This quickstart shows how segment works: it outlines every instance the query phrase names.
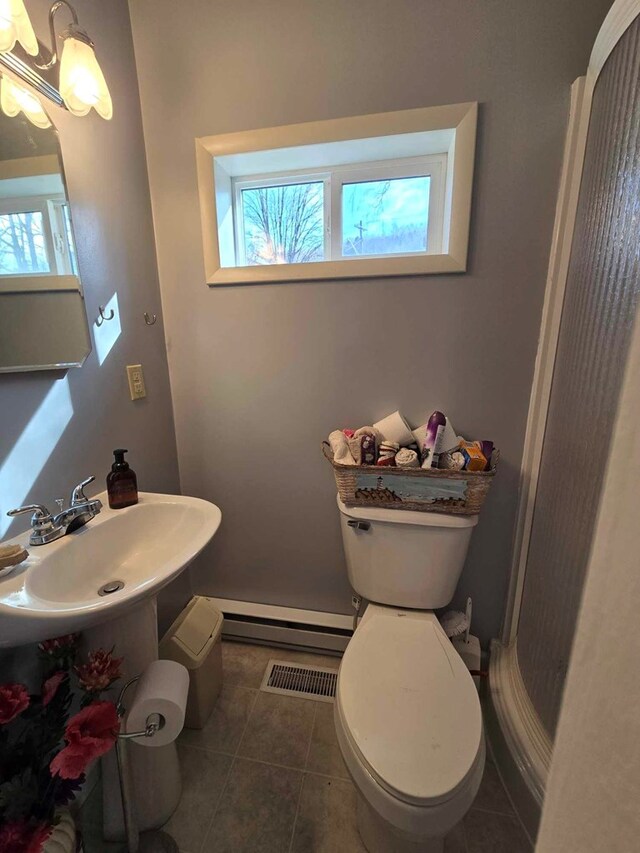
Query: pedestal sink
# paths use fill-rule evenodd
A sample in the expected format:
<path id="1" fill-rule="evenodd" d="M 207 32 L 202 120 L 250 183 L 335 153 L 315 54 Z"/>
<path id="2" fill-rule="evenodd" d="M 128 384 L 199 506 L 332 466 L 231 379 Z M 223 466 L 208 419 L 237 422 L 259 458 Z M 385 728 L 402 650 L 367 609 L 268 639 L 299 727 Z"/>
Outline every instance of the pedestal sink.
<path id="1" fill-rule="evenodd" d="M 108 509 L 106 494 L 97 496 L 104 502 L 103 511 L 83 528 L 49 544 L 35 547 L 28 545 L 29 532 L 10 540 L 29 549 L 29 558 L 9 575 L 0 578 L 0 647 L 15 647 L 81 630 L 86 649 L 115 647 L 115 654 L 124 657 L 123 674 L 128 679 L 141 673 L 158 655 L 156 593 L 180 574 L 213 537 L 221 522 L 221 511 L 214 504 L 196 498 L 140 492 L 138 505 L 119 510 Z M 131 744 L 131 762 L 140 830 L 160 827 L 170 816 L 180 799 L 181 787 L 175 744 L 154 748 Z M 122 816 L 114 757 L 110 753 L 103 762 L 106 838 L 122 837 Z"/>
<path id="2" fill-rule="evenodd" d="M 109 510 L 106 495 L 99 495 L 105 506 L 98 516 L 79 530 L 49 544 L 33 547 L 28 544 L 29 532 L 18 537 L 11 542 L 24 545 L 30 552 L 29 558 L 12 573 L 0 579 L 0 647 L 11 647 L 39 641 L 74 631 L 85 630 L 130 610 L 137 603 L 155 596 L 159 590 L 180 574 L 212 538 L 221 523 L 221 512 L 215 505 L 197 498 L 146 493 L 140 493 L 138 504 L 121 510 Z"/>

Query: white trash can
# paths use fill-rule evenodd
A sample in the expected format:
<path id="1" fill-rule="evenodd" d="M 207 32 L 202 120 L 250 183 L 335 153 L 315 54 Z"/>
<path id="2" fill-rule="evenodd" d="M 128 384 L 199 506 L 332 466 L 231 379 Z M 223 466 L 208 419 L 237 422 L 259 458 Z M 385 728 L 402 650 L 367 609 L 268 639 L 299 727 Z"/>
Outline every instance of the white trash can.
<path id="1" fill-rule="evenodd" d="M 208 597 L 194 596 L 171 626 L 160 642 L 159 647 L 159 658 L 172 660 L 183 664 L 189 672 L 190 681 L 185 718 L 185 727 L 199 729 L 204 727 L 220 693 L 223 679 L 221 638 L 223 622 L 223 615 Z"/>

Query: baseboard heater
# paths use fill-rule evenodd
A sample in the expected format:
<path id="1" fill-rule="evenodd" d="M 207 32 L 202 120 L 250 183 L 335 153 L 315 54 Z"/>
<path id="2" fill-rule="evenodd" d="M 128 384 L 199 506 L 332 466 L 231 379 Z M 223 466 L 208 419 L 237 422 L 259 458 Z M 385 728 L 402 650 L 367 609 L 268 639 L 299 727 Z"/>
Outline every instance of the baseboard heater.
<path id="1" fill-rule="evenodd" d="M 352 628 L 353 618 L 348 615 L 300 609 L 220 598 L 209 597 L 224 614 L 223 638 L 288 647 L 297 647 L 338 654 L 344 651 L 353 632 Z"/>

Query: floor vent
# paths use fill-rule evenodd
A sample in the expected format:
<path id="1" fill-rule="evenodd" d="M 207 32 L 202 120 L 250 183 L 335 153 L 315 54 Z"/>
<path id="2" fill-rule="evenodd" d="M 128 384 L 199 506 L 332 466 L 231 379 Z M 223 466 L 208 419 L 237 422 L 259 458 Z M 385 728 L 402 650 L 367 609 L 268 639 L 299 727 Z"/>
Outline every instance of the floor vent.
<path id="1" fill-rule="evenodd" d="M 262 691 L 287 695 L 328 702 L 333 702 L 335 695 L 338 670 L 310 665 L 301 666 L 291 662 L 270 659 L 261 686 Z"/>

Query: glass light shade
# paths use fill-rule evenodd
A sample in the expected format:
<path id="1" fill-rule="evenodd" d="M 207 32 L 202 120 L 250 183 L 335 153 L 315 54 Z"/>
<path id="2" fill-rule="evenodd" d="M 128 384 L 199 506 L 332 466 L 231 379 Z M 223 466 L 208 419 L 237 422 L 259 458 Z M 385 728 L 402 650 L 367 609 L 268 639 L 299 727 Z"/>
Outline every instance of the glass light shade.
<path id="1" fill-rule="evenodd" d="M 69 35 L 64 39 L 60 64 L 60 92 L 69 111 L 78 116 L 86 115 L 92 107 L 105 119 L 111 119 L 113 112 L 111 97 L 103 74 L 97 61 L 93 48 L 83 41 Z"/>
<path id="2" fill-rule="evenodd" d="M 27 89 L 17 84 L 8 77 L 3 76 L 0 85 L 0 107 L 5 114 L 10 117 L 16 117 L 21 111 L 36 126 L 43 129 L 51 126 L 51 122 L 45 112 L 38 98 Z"/>
<path id="3" fill-rule="evenodd" d="M 39 46 L 23 0 L 0 0 L 0 52 L 12 51 L 17 40 L 26 52 L 33 56 L 37 56 L 39 52 Z"/>

